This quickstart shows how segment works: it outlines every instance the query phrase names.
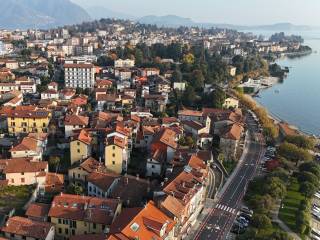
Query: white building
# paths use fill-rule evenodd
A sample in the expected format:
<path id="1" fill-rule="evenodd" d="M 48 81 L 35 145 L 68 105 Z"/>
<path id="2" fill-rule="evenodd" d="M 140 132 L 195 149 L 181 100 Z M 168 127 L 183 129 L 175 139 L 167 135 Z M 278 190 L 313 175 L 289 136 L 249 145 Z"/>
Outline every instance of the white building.
<path id="1" fill-rule="evenodd" d="M 134 67 L 135 63 L 135 61 L 130 59 L 123 60 L 121 59 L 117 59 L 119 60 L 115 60 L 114 65 L 115 68 L 129 68 Z"/>
<path id="2" fill-rule="evenodd" d="M 95 68 L 93 64 L 66 64 L 64 65 L 65 73 L 65 85 L 66 87 L 75 88 L 80 88 L 84 89 L 88 88 L 92 88 L 94 87 L 95 79 Z"/>

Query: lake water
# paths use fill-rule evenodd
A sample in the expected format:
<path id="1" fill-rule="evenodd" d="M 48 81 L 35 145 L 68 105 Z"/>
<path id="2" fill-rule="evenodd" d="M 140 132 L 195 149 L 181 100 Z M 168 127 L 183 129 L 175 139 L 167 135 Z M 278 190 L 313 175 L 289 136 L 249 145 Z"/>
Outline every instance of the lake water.
<path id="1" fill-rule="evenodd" d="M 310 55 L 293 59 L 286 58 L 278 60 L 277 63 L 281 65 L 290 67 L 290 72 L 284 82 L 273 86 L 273 87 L 263 91 L 259 94 L 261 98 L 256 98 L 257 101 L 267 108 L 270 113 L 276 117 L 289 123 L 297 127 L 305 133 L 320 135 L 320 32 L 305 32 L 303 33 L 294 33 L 301 35 L 305 38 L 305 44 L 311 46 L 314 52 Z"/>

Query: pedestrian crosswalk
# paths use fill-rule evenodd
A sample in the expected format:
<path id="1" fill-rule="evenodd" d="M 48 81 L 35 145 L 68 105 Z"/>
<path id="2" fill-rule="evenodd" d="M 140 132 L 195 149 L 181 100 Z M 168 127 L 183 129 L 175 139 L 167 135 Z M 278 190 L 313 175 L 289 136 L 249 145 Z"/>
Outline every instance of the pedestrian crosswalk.
<path id="1" fill-rule="evenodd" d="M 220 204 L 217 204 L 216 209 L 218 209 L 234 214 L 236 211 L 236 209 Z"/>

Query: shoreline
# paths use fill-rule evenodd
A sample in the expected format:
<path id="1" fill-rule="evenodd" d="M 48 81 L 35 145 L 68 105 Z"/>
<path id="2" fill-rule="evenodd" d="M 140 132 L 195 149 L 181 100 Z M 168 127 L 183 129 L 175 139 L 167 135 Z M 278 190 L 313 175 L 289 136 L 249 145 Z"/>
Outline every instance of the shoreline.
<path id="1" fill-rule="evenodd" d="M 308 133 L 300 129 L 299 127 L 292 124 L 285 120 L 273 113 L 266 107 L 260 103 L 260 102 L 256 100 L 256 98 L 250 95 L 246 94 L 249 97 L 256 103 L 256 105 L 265 109 L 266 109 L 269 118 L 274 121 L 277 125 L 281 122 L 287 123 L 291 128 L 296 130 L 302 135 L 314 138 L 320 140 L 320 136 L 318 136 L 312 133 Z"/>

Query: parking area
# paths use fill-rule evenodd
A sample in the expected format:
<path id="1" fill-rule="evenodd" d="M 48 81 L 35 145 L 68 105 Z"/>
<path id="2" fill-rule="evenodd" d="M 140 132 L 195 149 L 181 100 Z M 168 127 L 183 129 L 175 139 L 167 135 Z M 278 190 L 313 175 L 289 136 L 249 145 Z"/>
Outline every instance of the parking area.
<path id="1" fill-rule="evenodd" d="M 232 236 L 243 234 L 249 226 L 251 220 L 253 215 L 253 211 L 248 208 L 249 207 L 243 206 L 242 206 L 237 214 L 236 218 L 234 221 L 230 232 L 233 234 L 229 234 L 230 239 L 232 239 Z"/>
<path id="2" fill-rule="evenodd" d="M 312 217 L 310 225 L 311 225 L 311 239 L 318 240 L 320 240 L 320 192 L 317 192 L 314 197 L 312 203 L 312 207 L 311 211 Z"/>

